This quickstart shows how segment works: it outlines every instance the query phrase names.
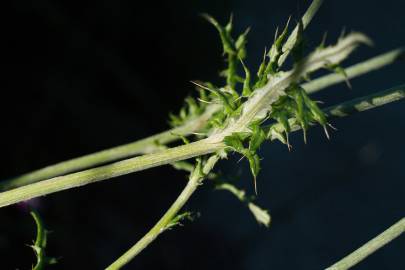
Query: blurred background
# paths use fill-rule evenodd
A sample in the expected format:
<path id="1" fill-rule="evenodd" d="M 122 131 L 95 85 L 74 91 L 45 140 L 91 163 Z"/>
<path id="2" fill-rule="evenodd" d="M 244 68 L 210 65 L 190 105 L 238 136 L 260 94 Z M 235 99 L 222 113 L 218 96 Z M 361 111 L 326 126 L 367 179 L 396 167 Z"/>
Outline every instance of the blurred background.
<path id="1" fill-rule="evenodd" d="M 189 81 L 198 79 L 220 83 L 217 74 L 223 68 L 222 49 L 215 29 L 198 15 L 203 12 L 209 13 L 223 23 L 234 13 L 236 34 L 250 26 L 247 64 L 252 68 L 257 68 L 265 47 L 271 45 L 276 27 L 284 25 L 290 14 L 295 20 L 304 12 L 310 1 L 295 0 L 269 1 L 252 0 L 202 1 L 86 1 L 14 0 L 2 4 L 1 28 L 2 42 L 1 61 L 3 66 L 0 108 L 2 164 L 0 170 L 0 179 L 5 179 L 64 160 L 133 141 L 167 129 L 168 113 L 178 111 L 184 98 L 195 90 Z M 304 145 L 301 132 L 292 135 L 293 152 L 279 143 L 267 143 L 261 148 L 263 169 L 258 179 L 259 195 L 257 203 L 270 210 L 273 222 L 269 229 L 259 226 L 246 208 L 229 193 L 215 190 L 207 181 L 193 196 L 185 209 L 202 214 L 195 221 L 164 234 L 124 269 L 324 269 L 378 234 L 405 215 L 405 146 L 405 102 L 400 102 L 332 122 L 338 129 L 329 142 L 319 127 L 309 130 L 309 143 Z M 158 219 L 175 199 L 185 185 L 186 175 L 166 166 L 43 197 L 35 203 L 50 231 L 48 254 L 60 258 L 60 263 L 48 269 L 103 269 L 136 242 Z M 324 32 L 328 31 L 328 42 L 333 44 L 343 28 L 366 32 L 375 42 L 374 48 L 362 47 L 344 65 L 351 64 L 398 47 L 405 45 L 405 2 L 396 0 L 374 1 L 326 1 L 306 33 L 312 47 L 319 44 Z M 29 214 L 19 205 L 0 209 L 0 247 L 1 269 L 31 269 L 34 258 L 29 247 L 35 235 L 35 227 Z M 400 63 L 352 81 L 352 91 L 342 83 L 315 96 L 327 106 L 405 83 L 404 63 Z M 404 254 L 405 240 L 402 236 L 360 264 L 356 269 L 405 269 Z M 237 157 L 220 163 L 218 169 L 227 174 L 239 170 L 243 173 L 237 184 L 253 194 L 252 180 L 245 161 L 236 164 Z"/>

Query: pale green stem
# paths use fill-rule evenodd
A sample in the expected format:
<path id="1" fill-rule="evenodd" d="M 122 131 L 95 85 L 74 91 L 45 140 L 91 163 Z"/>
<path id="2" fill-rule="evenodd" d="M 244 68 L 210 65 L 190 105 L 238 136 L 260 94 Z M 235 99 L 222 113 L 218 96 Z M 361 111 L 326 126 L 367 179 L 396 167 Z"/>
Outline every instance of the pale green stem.
<path id="1" fill-rule="evenodd" d="M 214 142 L 207 139 L 197 142 L 169 149 L 156 153 L 133 158 L 108 165 L 46 180 L 0 193 L 0 207 L 2 207 L 37 197 L 67 189 L 80 186 L 146 169 L 210 153 L 223 149 L 226 146 L 220 142 Z M 379 93 L 349 101 L 336 106 L 325 109 L 325 111 L 328 115 L 336 117 L 343 117 L 355 112 L 359 112 L 374 108 L 405 98 L 405 84 Z"/>
<path id="2" fill-rule="evenodd" d="M 332 107 L 327 108 L 324 110 L 329 116 L 340 117 L 344 117 L 355 113 L 364 111 L 385 105 L 386 104 L 404 99 L 405 97 L 405 85 L 400 85 L 402 86 L 397 86 L 390 89 L 362 97 L 351 100 Z"/>
<path id="3" fill-rule="evenodd" d="M 166 227 L 186 202 L 199 184 L 203 179 L 194 176 L 190 178 L 188 184 L 175 202 L 171 207 L 153 228 L 129 250 L 111 265 L 107 268 L 108 270 L 119 269 L 126 264 L 142 251 L 147 246 L 161 233 L 164 232 Z M 371 109 L 392 102 L 405 98 L 405 84 L 404 86 L 396 87 L 389 90 L 365 97 L 356 99 L 324 110 L 331 116 L 338 117 L 343 117 L 355 112 L 359 112 Z M 204 174 L 207 176 L 218 159 L 215 155 L 210 160 L 204 168 Z M 244 201 L 246 199 L 243 192 L 232 187 L 231 190 L 229 186 L 225 188 L 230 190 L 240 199 Z M 299 130 L 301 126 L 297 125 L 293 127 L 293 131 Z M 280 126 L 281 130 L 282 132 L 282 126 Z"/>
<path id="4" fill-rule="evenodd" d="M 282 49 L 283 53 L 280 58 L 278 64 L 281 67 L 287 58 L 295 44 L 297 39 L 298 31 L 298 25 L 297 25 L 287 40 Z M 303 29 L 306 29 L 307 27 L 314 17 L 316 13 L 317 13 L 323 2 L 323 0 L 314 0 L 309 7 L 302 18 L 302 23 Z"/>
<path id="5" fill-rule="evenodd" d="M 121 268 L 128 263 L 144 249 L 162 233 L 169 227 L 173 219 L 178 213 L 204 179 L 204 177 L 198 173 L 191 174 L 191 176 L 186 186 L 176 200 L 168 210 L 150 231 L 142 237 L 139 241 L 120 257 L 116 261 L 106 268 L 106 270 L 116 270 Z M 219 158 L 216 154 L 208 159 L 207 163 L 204 165 L 203 172 L 204 175 L 208 175 L 213 168 Z"/>
<path id="6" fill-rule="evenodd" d="M 242 105 L 240 117 L 236 118 L 230 119 L 225 128 L 215 131 L 206 139 L 187 145 L 169 149 L 153 154 L 149 154 L 93 169 L 88 170 L 69 175 L 53 178 L 0 193 L 0 207 L 59 191 L 103 180 L 125 174 L 198 156 L 214 152 L 224 147 L 223 139 L 235 132 L 242 132 L 249 129 L 251 122 L 259 119 L 263 119 L 272 110 L 272 103 L 276 102 L 280 96 L 285 95 L 285 90 L 290 84 L 299 79 L 305 74 L 315 71 L 321 68 L 327 63 L 334 62 L 338 63 L 344 59 L 361 43 L 368 43 L 369 39 L 361 33 L 352 33 L 344 38 L 340 39 L 336 45 L 328 47 L 321 51 L 315 51 L 302 60 L 294 69 L 270 81 L 260 89 L 256 89 L 252 96 Z"/>
<path id="7" fill-rule="evenodd" d="M 214 143 L 207 139 L 205 139 L 193 143 L 172 148 L 162 151 L 133 158 L 107 165 L 67 175 L 53 178 L 24 186 L 0 193 L 0 207 L 2 207 L 41 196 L 72 188 L 127 174 L 159 166 L 194 157 L 212 153 L 224 147 L 222 143 Z"/>
<path id="8" fill-rule="evenodd" d="M 178 140 L 180 135 L 188 135 L 194 132 L 198 132 L 206 123 L 208 117 L 217 111 L 219 106 L 209 105 L 206 113 L 200 117 L 187 123 L 180 127 L 160 133 L 144 139 L 98 152 L 55 164 L 38 170 L 27 173 L 12 179 L 0 182 L 0 190 L 6 190 L 37 182 L 46 179 L 96 166 L 141 154 L 151 153 L 160 149 L 159 145 L 163 145 Z M 351 79 L 391 64 L 404 55 L 404 49 L 397 49 L 352 66 L 345 69 L 348 79 Z M 345 81 L 344 76 L 337 74 L 331 74 L 314 80 L 308 83 L 303 84 L 304 89 L 309 93 L 314 93 L 327 87 Z"/>
<path id="9" fill-rule="evenodd" d="M 102 151 L 63 162 L 34 171 L 0 183 L 0 190 L 6 190 L 37 182 L 41 180 L 88 168 L 140 154 L 150 153 L 156 150 L 159 144 L 165 144 L 178 139 L 179 138 L 173 134 L 187 135 L 191 133 L 196 132 L 201 128 L 201 124 L 205 124 L 206 121 L 201 122 L 199 118 L 196 123 L 191 123 L 173 130 L 170 130 L 142 140 Z M 302 18 L 304 28 L 308 25 L 321 5 L 324 0 L 314 0 Z M 294 45 L 297 34 L 297 29 L 295 29 L 287 41 L 283 48 L 287 49 Z M 282 56 L 287 58 L 289 51 Z M 219 110 L 218 107 L 213 110 L 209 113 Z M 209 117 L 202 117 L 205 119 L 209 119 Z M 211 109 L 216 106 L 210 106 Z"/>
<path id="10" fill-rule="evenodd" d="M 317 92 L 327 87 L 343 82 L 348 79 L 351 79 L 381 68 L 393 63 L 399 59 L 404 56 L 404 48 L 398 48 L 400 49 L 393 50 L 360 63 L 356 64 L 345 69 L 346 74 L 347 78 L 341 74 L 330 74 L 317 79 L 315 79 L 307 83 L 302 84 L 302 87 L 310 94 Z"/>
<path id="11" fill-rule="evenodd" d="M 328 119 L 335 118 L 340 118 L 352 115 L 358 112 L 361 112 L 379 107 L 400 100 L 405 99 L 405 85 L 401 85 L 387 90 L 375 93 L 374 94 L 358 98 L 345 102 L 338 105 L 329 107 L 322 110 L 328 115 Z M 296 131 L 301 129 L 301 126 L 296 123 L 292 118 L 289 121 L 291 125 L 291 131 Z M 274 128 L 281 133 L 285 131 L 281 124 L 275 124 L 266 127 L 266 131 L 270 128 Z"/>
<path id="12" fill-rule="evenodd" d="M 402 219 L 382 233 L 352 253 L 333 265 L 325 270 L 345 270 L 350 268 L 354 266 L 379 249 L 385 245 L 401 235 L 401 234 L 405 232 L 405 218 Z"/>
<path id="13" fill-rule="evenodd" d="M 27 173 L 12 179 L 0 182 L 0 190 L 5 190 L 30 184 L 46 179 L 73 172 L 93 167 L 107 163 L 141 154 L 146 154 L 155 152 L 160 149 L 160 146 L 178 140 L 180 135 L 185 136 L 189 135 L 202 129 L 213 113 L 217 111 L 219 106 L 215 105 L 207 109 L 205 113 L 195 119 L 191 120 L 184 125 L 131 143 L 119 146 L 62 162 L 37 170 Z"/>

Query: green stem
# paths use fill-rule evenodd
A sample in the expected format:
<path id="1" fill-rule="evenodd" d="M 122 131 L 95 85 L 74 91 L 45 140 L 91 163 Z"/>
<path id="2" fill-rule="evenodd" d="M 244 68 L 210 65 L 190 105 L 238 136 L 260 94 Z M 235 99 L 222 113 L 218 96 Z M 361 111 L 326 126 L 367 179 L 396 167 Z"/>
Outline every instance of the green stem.
<path id="1" fill-rule="evenodd" d="M 405 98 L 405 85 L 400 85 L 402 86 L 397 86 L 390 89 L 362 97 L 351 100 L 332 107 L 327 108 L 324 110 L 329 116 L 338 117 L 344 117 L 353 114 L 357 112 L 361 112 L 379 107 L 392 102 L 398 101 Z"/>
<path id="2" fill-rule="evenodd" d="M 159 145 L 163 145 L 178 140 L 180 135 L 186 136 L 194 132 L 198 132 L 206 123 L 208 117 L 219 110 L 219 106 L 210 105 L 205 113 L 197 119 L 191 121 L 183 126 L 157 134 L 147 138 L 137 141 L 73 159 L 30 172 L 9 180 L 0 182 L 0 190 L 6 190 L 37 182 L 46 179 L 96 166 L 141 154 L 145 154 L 154 152 L 160 149 Z M 352 66 L 347 68 L 346 72 L 349 79 L 365 74 L 371 71 L 376 70 L 391 64 L 404 55 L 404 49 L 397 49 Z M 345 81 L 344 77 L 337 74 L 331 74 L 312 81 L 308 83 L 303 84 L 304 89 L 309 93 L 314 93 L 327 87 Z"/>
<path id="3" fill-rule="evenodd" d="M 297 25 L 283 46 L 282 51 L 284 52 L 281 56 L 279 60 L 278 65 L 281 67 L 287 58 L 295 44 L 297 39 L 298 33 L 298 25 Z M 303 29 L 306 29 L 309 24 L 312 20 L 316 13 L 317 13 L 323 2 L 323 0 L 314 0 L 309 7 L 302 18 L 302 21 Z"/>
<path id="4" fill-rule="evenodd" d="M 156 153 L 133 158 L 108 165 L 46 180 L 0 193 L 0 208 L 5 206 L 33 198 L 84 185 L 146 169 L 214 152 L 222 149 L 226 146 L 221 142 L 213 141 L 206 139 L 197 142 L 169 149 Z M 356 112 L 359 112 L 371 109 L 405 98 L 405 84 L 385 91 L 346 102 L 336 106 L 325 109 L 326 114 L 335 117 L 344 117 Z M 283 131 L 282 127 L 276 125 L 277 129 Z M 296 130 L 298 127 L 291 127 Z"/>
<path id="5" fill-rule="evenodd" d="M 377 56 L 363 62 L 356 64 L 345 69 L 347 79 L 351 79 L 365 74 L 372 71 L 379 69 L 395 62 L 399 59 L 404 56 L 404 48 L 400 48 Z M 325 88 L 345 81 L 346 79 L 344 75 L 338 74 L 330 74 L 317 79 L 311 81 L 302 85 L 303 88 L 310 94 L 317 92 Z"/>
<path id="6" fill-rule="evenodd" d="M 119 269 L 130 261 L 162 233 L 170 222 L 183 206 L 190 197 L 202 180 L 195 176 L 190 178 L 188 184 L 175 202 L 171 207 L 153 228 L 129 250 L 111 265 L 107 268 L 108 270 Z M 389 90 L 340 104 L 340 105 L 328 108 L 325 110 L 331 117 L 344 117 L 350 114 L 367 110 L 381 106 L 385 104 L 405 98 L 405 85 L 404 85 Z M 204 174 L 207 176 L 218 159 L 215 155 L 212 165 L 209 161 L 207 164 L 209 166 L 204 167 Z M 244 199 L 239 191 L 231 190 L 242 200 Z M 292 127 L 294 131 L 300 129 L 299 124 Z M 345 268 L 336 268 L 336 270 L 347 269 Z M 283 131 L 280 124 L 280 131 Z"/>
<path id="7" fill-rule="evenodd" d="M 400 100 L 405 99 L 405 85 L 401 85 L 387 90 L 375 93 L 374 94 L 358 98 L 333 106 L 323 109 L 324 112 L 328 115 L 328 119 L 335 118 L 340 118 L 352 115 L 358 112 L 361 112 L 379 107 Z M 301 129 L 301 126 L 297 124 L 291 118 L 289 121 L 291 125 L 291 131 L 296 131 Z M 276 129 L 277 131 L 281 133 L 285 131 L 281 124 L 274 124 L 265 128 L 268 129 L 271 127 Z"/>
<path id="8" fill-rule="evenodd" d="M 55 164 L 41 169 L 30 172 L 9 180 L 0 183 L 0 190 L 6 190 L 34 183 L 38 181 L 81 170 L 93 167 L 107 163 L 141 154 L 146 154 L 155 152 L 160 149 L 160 145 L 164 145 L 179 139 L 179 135 L 187 136 L 202 129 L 212 114 L 218 110 L 218 106 L 211 106 L 206 112 L 199 117 L 190 121 L 184 125 L 149 137 L 144 139 L 98 152 Z"/>
<path id="9" fill-rule="evenodd" d="M 105 269 L 107 270 L 116 270 L 121 268 L 128 263 L 152 242 L 162 233 L 170 226 L 170 224 L 181 209 L 204 179 L 204 175 L 208 175 L 213 168 L 216 163 L 220 158 L 216 155 L 209 158 L 203 169 L 203 175 L 197 173 L 193 173 L 190 178 L 186 186 L 176 200 L 168 210 L 150 231 L 142 237 L 139 241 L 120 257 L 114 262 Z"/>
<path id="10" fill-rule="evenodd" d="M 75 173 L 46 180 L 24 186 L 0 193 L 0 207 L 2 207 L 41 196 L 72 188 L 77 187 L 96 182 L 150 168 L 172 163 L 181 160 L 212 153 L 224 147 L 222 143 L 215 143 L 207 139 L 192 143 L 172 148 L 162 151 L 133 158 L 107 165 Z"/>
<path id="11" fill-rule="evenodd" d="M 325 270 L 345 270 L 351 268 L 370 255 L 405 232 L 405 218 L 402 219 L 382 233 L 352 253 L 333 265 Z"/>

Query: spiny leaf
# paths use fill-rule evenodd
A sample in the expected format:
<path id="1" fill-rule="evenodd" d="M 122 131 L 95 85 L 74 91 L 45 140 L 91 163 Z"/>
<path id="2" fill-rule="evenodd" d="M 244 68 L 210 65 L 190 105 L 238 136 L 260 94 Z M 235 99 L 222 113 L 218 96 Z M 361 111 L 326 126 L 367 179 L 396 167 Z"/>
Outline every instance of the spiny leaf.
<path id="1" fill-rule="evenodd" d="M 297 38 L 293 48 L 291 51 L 291 54 L 295 63 L 300 62 L 303 58 L 304 54 L 305 44 L 303 35 L 304 29 L 303 24 L 301 19 L 298 24 L 298 27 Z"/>
<path id="2" fill-rule="evenodd" d="M 241 62 L 245 72 L 245 79 L 243 83 L 243 87 L 242 94 L 243 97 L 249 97 L 252 92 L 252 90 L 250 85 L 251 75 L 249 70 L 244 63 L 242 59 L 241 58 Z"/>
<path id="3" fill-rule="evenodd" d="M 304 142 L 307 143 L 307 139 L 306 132 L 308 128 L 309 125 L 305 108 L 305 105 L 303 96 L 301 92 L 297 86 L 292 87 L 294 90 L 292 91 L 297 107 L 297 108 L 295 112 L 296 118 L 303 130 Z"/>
<path id="4" fill-rule="evenodd" d="M 243 143 L 243 142 L 237 133 L 235 133 L 233 134 L 225 137 L 224 140 L 224 144 L 229 147 L 230 147 L 235 151 L 240 153 L 245 150 Z"/>
<path id="5" fill-rule="evenodd" d="M 313 117 L 320 125 L 325 126 L 327 123 L 327 121 L 325 113 L 320 109 L 316 103 L 317 102 L 312 101 L 306 93 L 304 89 L 301 89 L 301 94 L 304 100 L 305 105 L 307 106 L 312 114 Z"/>
<path id="6" fill-rule="evenodd" d="M 250 28 L 247 28 L 237 39 L 235 43 L 236 51 L 237 49 L 237 54 L 238 58 L 243 60 L 245 59 L 247 54 L 246 52 L 247 36 L 250 30 Z"/>
<path id="7" fill-rule="evenodd" d="M 282 48 L 287 38 L 289 22 L 290 22 L 291 16 L 288 20 L 286 25 L 282 33 L 278 36 L 277 35 L 277 30 L 276 33 L 275 40 L 268 54 L 270 60 L 267 66 L 266 70 L 266 74 L 275 74 L 278 70 L 279 67 L 278 64 L 279 59 L 282 54 Z"/>
<path id="8" fill-rule="evenodd" d="M 234 46 L 234 43 L 230 34 L 230 33 L 232 29 L 232 15 L 229 22 L 226 27 L 221 26 L 213 17 L 207 14 L 203 14 L 202 16 L 216 28 L 219 33 L 222 42 L 224 53 L 232 54 L 236 54 L 236 50 Z"/>
<path id="9" fill-rule="evenodd" d="M 36 256 L 36 260 L 37 260 L 36 264 L 33 268 L 33 270 L 41 270 L 45 269 L 45 266 L 48 265 L 57 263 L 56 258 L 46 257 L 45 250 L 47 243 L 47 232 L 39 215 L 36 211 L 31 211 L 30 213 L 34 220 L 36 225 L 37 231 L 36 239 L 33 245 L 29 246 L 34 250 Z"/>
<path id="10" fill-rule="evenodd" d="M 236 108 L 236 106 L 232 95 L 220 89 L 209 83 L 205 83 L 208 84 L 205 86 L 196 82 L 191 82 L 194 84 L 198 86 L 207 90 L 217 97 L 224 107 L 225 110 L 227 114 L 231 114 Z"/>
<path id="11" fill-rule="evenodd" d="M 228 182 L 216 180 L 215 178 L 216 182 L 215 188 L 219 190 L 224 190 L 228 191 L 232 194 L 239 200 L 243 203 L 247 205 L 248 208 L 258 223 L 263 225 L 267 227 L 269 227 L 271 220 L 271 218 L 267 210 L 260 207 L 256 204 L 253 202 L 254 198 L 253 196 L 247 196 L 245 191 L 236 187 L 236 186 Z"/>
<path id="12" fill-rule="evenodd" d="M 288 141 L 284 134 L 276 129 L 273 125 L 269 130 L 267 136 L 268 138 L 272 140 L 277 139 L 282 143 L 287 145 L 288 143 Z"/>
<path id="13" fill-rule="evenodd" d="M 271 217 L 268 211 L 268 210 L 262 208 L 252 202 L 250 202 L 249 204 L 248 202 L 248 207 L 251 212 L 255 218 L 258 223 L 263 225 L 268 228 L 270 225 L 271 221 Z"/>
<path id="14" fill-rule="evenodd" d="M 256 179 L 258 174 L 260 170 L 260 159 L 256 152 L 261 143 L 266 139 L 266 135 L 264 131 L 257 125 L 252 127 L 252 132 L 249 134 L 245 132 L 238 133 L 234 133 L 230 136 L 225 136 L 224 141 L 225 145 L 246 157 L 248 160 L 251 172 L 254 178 L 254 188 L 257 195 L 257 190 Z M 250 137 L 249 149 L 244 147 L 243 142 Z"/>
<path id="15" fill-rule="evenodd" d="M 327 65 L 326 68 L 336 73 L 337 74 L 341 75 L 345 80 L 345 82 L 348 88 L 351 89 L 352 89 L 352 86 L 349 79 L 347 74 L 344 68 L 338 64 L 330 64 L 332 65 Z"/>
<path id="16" fill-rule="evenodd" d="M 252 134 L 250 139 L 249 146 L 249 150 L 252 152 L 256 152 L 259 148 L 261 144 L 265 141 L 266 137 L 266 135 L 264 131 L 257 122 L 256 124 L 251 125 Z"/>
<path id="17" fill-rule="evenodd" d="M 199 214 L 194 214 L 191 212 L 185 212 L 175 216 L 170 222 L 170 223 L 166 225 L 165 229 L 168 230 L 169 230 L 175 227 L 176 226 L 182 226 L 184 221 L 194 221 L 197 216 L 198 218 Z"/>
<path id="18" fill-rule="evenodd" d="M 257 76 L 259 81 L 262 77 L 264 73 L 266 66 L 266 60 L 267 54 L 266 49 L 265 49 L 262 61 L 257 72 Z"/>

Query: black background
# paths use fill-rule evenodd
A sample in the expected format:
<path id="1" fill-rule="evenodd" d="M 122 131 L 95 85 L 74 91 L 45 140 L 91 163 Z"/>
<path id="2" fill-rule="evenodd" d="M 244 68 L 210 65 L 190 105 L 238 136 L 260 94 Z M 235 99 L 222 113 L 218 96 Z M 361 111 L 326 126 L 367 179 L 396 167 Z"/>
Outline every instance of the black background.
<path id="1" fill-rule="evenodd" d="M 224 23 L 232 11 L 235 16 L 235 30 L 239 32 L 250 26 L 247 64 L 257 67 L 264 48 L 271 43 L 276 26 L 283 25 L 289 15 L 298 16 L 308 5 L 308 1 L 290 0 L 279 1 L 239 0 L 217 1 L 53 1 L 49 0 L 21 1 L 16 0 L 1 4 L 1 60 L 2 70 L 0 108 L 2 162 L 0 168 L 0 179 L 4 179 L 60 161 L 132 141 L 166 129 L 168 112 L 178 110 L 184 97 L 193 91 L 190 80 L 198 79 L 220 82 L 216 74 L 223 68 L 220 43 L 215 30 L 198 15 L 207 11 Z M 404 160 L 405 111 L 403 101 L 333 122 L 339 131 L 333 133 L 331 141 L 327 141 L 320 127 L 310 130 L 308 144 L 304 145 L 300 133 L 292 135 L 294 150 L 290 153 L 279 142 L 262 147 L 263 169 L 259 177 L 259 204 L 270 209 L 273 220 L 270 230 L 258 226 L 243 205 L 226 192 L 214 191 L 209 183 L 201 187 L 185 208 L 201 213 L 201 218 L 163 235 L 132 262 L 127 269 L 323 269 L 376 235 L 404 216 L 405 175 Z M 48 269 L 102 269 L 124 252 L 152 226 L 174 200 L 185 184 L 186 175 L 167 166 L 44 197 L 36 202 L 48 228 L 53 231 L 49 238 L 48 254 L 61 257 L 60 263 Z M 307 33 L 314 47 L 327 29 L 330 42 L 334 42 L 343 27 L 365 32 L 375 41 L 375 47 L 359 49 L 347 64 L 405 45 L 404 3 L 398 0 L 370 1 L 326 1 Z M 34 225 L 27 212 L 18 205 L 0 209 L 0 269 L 30 269 L 34 258 L 28 246 L 34 237 Z M 405 82 L 404 64 L 396 65 L 352 81 L 353 91 L 341 84 L 315 96 L 329 105 L 391 87 Z M 355 269 L 405 269 L 403 254 L 405 244 L 403 236 L 362 263 Z M 252 193 L 251 177 L 244 161 L 235 166 L 235 158 L 221 163 L 221 170 L 227 172 L 243 169 L 242 178 L 238 184 Z"/>

